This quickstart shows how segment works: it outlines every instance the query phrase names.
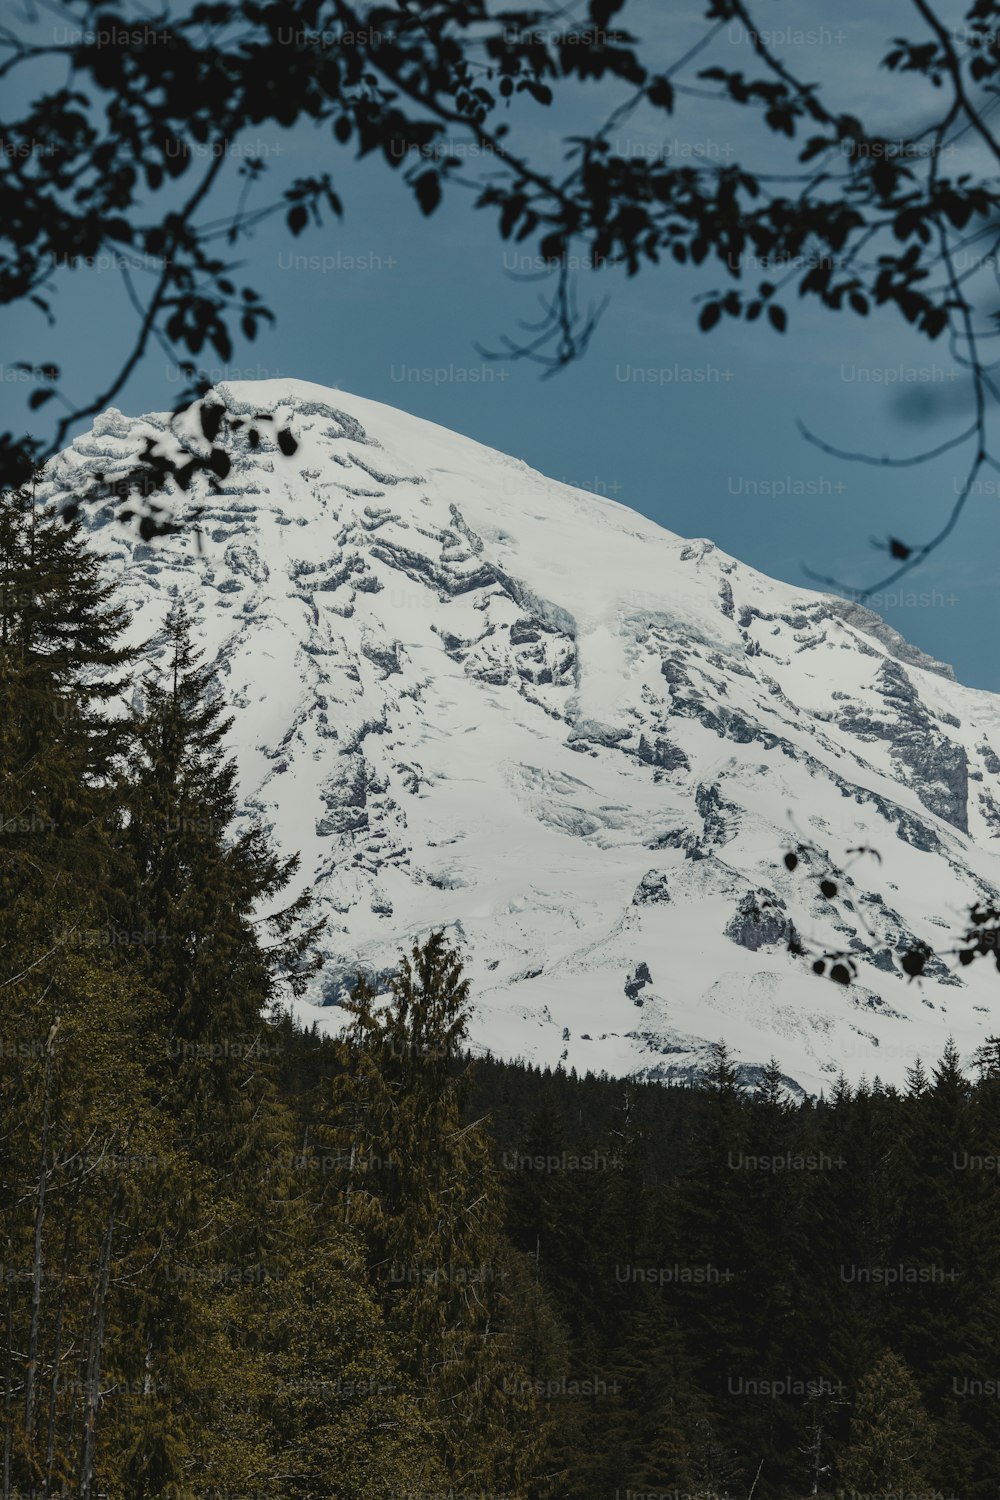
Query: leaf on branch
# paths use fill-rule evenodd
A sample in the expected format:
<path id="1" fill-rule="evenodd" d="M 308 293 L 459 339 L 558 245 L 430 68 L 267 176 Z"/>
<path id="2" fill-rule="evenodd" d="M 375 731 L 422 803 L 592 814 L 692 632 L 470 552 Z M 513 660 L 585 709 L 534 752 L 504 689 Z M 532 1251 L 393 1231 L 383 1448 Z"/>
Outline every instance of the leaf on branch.
<path id="1" fill-rule="evenodd" d="M 948 307 L 930 307 L 925 310 L 920 325 L 930 338 L 936 338 L 944 331 L 948 324 Z"/>
<path id="2" fill-rule="evenodd" d="M 591 22 L 599 29 L 605 28 L 609 23 L 613 15 L 623 7 L 625 0 L 590 0 L 589 10 Z"/>
<path id="3" fill-rule="evenodd" d="M 901 964 L 904 971 L 911 979 L 922 975 L 928 959 L 932 956 L 930 948 L 926 944 L 918 943 L 902 955 Z"/>
<path id="4" fill-rule="evenodd" d="M 675 98 L 673 86 L 666 77 L 654 77 L 647 91 L 647 96 L 651 105 L 672 112 Z"/>
<path id="5" fill-rule="evenodd" d="M 441 187 L 439 175 L 436 170 L 430 169 L 416 178 L 413 185 L 419 205 L 425 216 L 432 214 L 441 200 Z"/>
<path id="6" fill-rule="evenodd" d="M 217 403 L 205 403 L 201 405 L 200 416 L 200 424 L 205 438 L 210 442 L 214 442 L 220 430 L 225 410 L 224 405 Z"/>

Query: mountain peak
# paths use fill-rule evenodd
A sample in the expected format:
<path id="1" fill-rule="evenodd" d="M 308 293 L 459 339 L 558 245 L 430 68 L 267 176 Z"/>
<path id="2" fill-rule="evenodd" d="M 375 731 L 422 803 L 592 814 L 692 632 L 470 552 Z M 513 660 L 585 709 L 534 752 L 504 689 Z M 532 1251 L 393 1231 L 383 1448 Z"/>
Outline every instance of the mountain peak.
<path id="1" fill-rule="evenodd" d="M 768 579 L 703 540 L 683 540 L 619 503 L 549 480 L 520 461 L 393 408 L 306 382 L 221 383 L 205 400 L 225 407 L 216 437 L 231 462 L 226 478 L 170 497 L 179 513 L 200 511 L 201 551 L 191 527 L 146 546 L 119 525 L 90 524 L 135 613 L 137 638 L 150 639 L 177 596 L 193 611 L 237 717 L 233 733 L 246 814 L 265 821 L 286 853 L 295 850 L 327 916 L 327 964 L 306 1014 L 336 1023 L 336 1002 L 360 966 L 381 973 L 409 941 L 444 926 L 464 950 L 477 1000 L 472 1040 L 500 1054 L 663 1078 L 686 1077 L 723 1035 L 749 1069 L 776 1055 L 788 1074 L 813 1091 L 840 1072 L 899 1079 L 917 1051 L 938 1055 L 949 1033 L 971 1048 L 993 1029 L 990 975 L 940 966 L 920 985 L 910 984 L 897 961 L 909 941 L 1000 889 L 1000 705 L 991 695 L 964 688 L 863 607 Z M 49 468 L 52 498 L 79 488 L 89 471 L 126 475 L 147 438 L 172 457 L 210 450 L 197 409 L 176 418 L 107 413 Z M 783 852 L 801 841 L 839 862 L 850 847 L 875 846 L 884 864 L 856 866 L 835 901 L 820 895 L 816 872 L 786 870 Z M 792 932 L 823 949 L 851 952 L 859 979 L 849 990 L 818 979 L 787 948 Z M 295 439 L 291 457 L 277 443 L 282 429 Z"/>

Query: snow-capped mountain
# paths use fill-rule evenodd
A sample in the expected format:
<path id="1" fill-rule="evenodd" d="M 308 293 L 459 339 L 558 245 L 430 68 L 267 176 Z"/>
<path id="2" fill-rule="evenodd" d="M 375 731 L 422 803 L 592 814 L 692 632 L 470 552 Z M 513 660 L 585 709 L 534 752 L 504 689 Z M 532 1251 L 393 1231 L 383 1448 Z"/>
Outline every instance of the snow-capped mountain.
<path id="1" fill-rule="evenodd" d="M 384 970 L 411 940 L 443 926 L 463 949 L 476 998 L 472 1042 L 503 1056 L 655 1077 L 685 1077 L 722 1036 L 749 1068 L 776 1055 L 789 1079 L 817 1091 L 837 1073 L 898 1081 L 917 1053 L 932 1062 L 952 1033 L 965 1056 L 997 1026 L 998 974 L 984 961 L 961 971 L 935 960 L 919 983 L 901 973 L 899 955 L 917 936 L 945 942 L 975 900 L 1000 898 L 1000 698 L 965 687 L 861 606 L 772 581 L 702 540 L 681 539 L 628 508 L 545 478 L 519 461 L 382 404 L 297 381 L 220 384 L 210 399 L 226 407 L 215 441 L 231 464 L 213 496 L 203 474 L 172 497 L 179 516 L 200 507 L 201 549 L 193 527 L 145 544 L 104 510 L 84 508 L 95 540 L 121 584 L 140 639 L 151 637 L 177 594 L 195 615 L 237 721 L 233 732 L 247 812 L 268 824 L 283 851 L 297 850 L 327 918 L 327 964 L 304 1018 L 337 1025 L 335 1002 L 358 968 Z M 50 497 L 78 493 L 96 470 L 109 482 L 128 471 L 147 439 L 173 459 L 210 453 L 197 412 L 130 419 L 113 408 L 49 467 Z M 818 977 L 786 947 L 793 928 L 809 948 L 850 949 L 859 964 L 849 988 Z M 822 852 L 852 871 L 832 900 L 821 894 Z M 821 851 L 789 872 L 782 856 L 799 840 Z M 298 444 L 288 457 L 275 440 L 284 427 Z M 883 863 L 846 851 L 873 845 Z"/>

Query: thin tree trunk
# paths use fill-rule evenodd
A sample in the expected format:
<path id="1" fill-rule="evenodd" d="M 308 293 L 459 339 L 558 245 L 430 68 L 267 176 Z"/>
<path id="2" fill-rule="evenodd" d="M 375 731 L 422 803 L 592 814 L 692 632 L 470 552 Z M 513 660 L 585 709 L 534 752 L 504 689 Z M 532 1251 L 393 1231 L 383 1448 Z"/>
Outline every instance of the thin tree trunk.
<path id="1" fill-rule="evenodd" d="M 58 1408 L 58 1399 L 62 1338 L 72 1242 L 72 1233 L 82 1185 L 82 1177 L 78 1175 L 74 1201 L 69 1211 L 66 1227 L 61 1267 L 52 1359 L 52 1376 L 50 1385 L 46 1443 L 45 1474 L 43 1494 L 46 1498 L 51 1495 L 54 1463 L 56 1423 Z"/>
<path id="2" fill-rule="evenodd" d="M 50 1118 L 51 1080 L 53 1054 L 51 1044 L 47 1050 L 43 1102 L 39 1172 L 33 1241 L 31 1312 L 25 1385 L 25 1440 L 30 1450 L 33 1439 L 42 1286 L 43 1230 L 46 1205 L 47 1166 Z"/>
<path id="3" fill-rule="evenodd" d="M 3 1500 L 11 1500 L 11 1475 L 13 1419 L 13 1284 L 8 1278 L 6 1290 L 6 1331 L 7 1343 L 5 1376 L 3 1472 Z"/>
<path id="4" fill-rule="evenodd" d="M 107 1227 L 101 1250 L 85 1382 L 85 1401 L 79 1472 L 78 1500 L 91 1500 L 93 1475 L 97 1412 L 100 1394 L 99 1388 L 113 1241 L 116 1220 L 117 1188 L 116 1183 Z"/>

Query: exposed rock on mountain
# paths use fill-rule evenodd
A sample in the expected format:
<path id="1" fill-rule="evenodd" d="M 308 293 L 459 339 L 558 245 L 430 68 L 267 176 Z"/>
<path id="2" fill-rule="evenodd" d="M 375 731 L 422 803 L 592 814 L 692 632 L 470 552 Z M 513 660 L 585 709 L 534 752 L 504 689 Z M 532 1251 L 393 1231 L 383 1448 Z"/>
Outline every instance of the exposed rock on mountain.
<path id="1" fill-rule="evenodd" d="M 92 532 L 136 615 L 136 636 L 155 636 L 174 597 L 187 600 L 237 716 L 233 736 L 247 813 L 266 821 L 283 850 L 297 850 L 327 918 L 327 965 L 304 1014 L 335 1025 L 336 1003 L 359 965 L 381 973 L 409 940 L 441 925 L 465 951 L 476 1001 L 472 1042 L 506 1055 L 665 1078 L 688 1077 L 722 1035 L 751 1070 L 775 1054 L 790 1077 L 814 1091 L 839 1072 L 898 1080 L 917 1052 L 936 1057 L 950 1032 L 966 1052 L 996 1027 L 997 974 L 983 963 L 957 973 L 943 963 L 912 984 L 898 958 L 913 935 L 933 934 L 1000 887 L 1000 700 L 955 684 L 950 673 L 861 607 L 775 582 L 722 554 L 709 540 L 682 540 L 625 507 L 544 478 L 516 460 L 385 406 L 299 382 L 219 385 L 225 412 L 217 438 L 231 465 L 213 493 L 204 473 L 170 498 L 181 520 L 200 508 L 199 524 L 146 545 L 106 513 L 87 509 Z M 112 409 L 50 467 L 50 496 L 79 492 L 97 469 L 111 482 L 129 471 L 147 438 L 174 458 L 209 452 L 196 412 L 131 419 Z M 846 849 L 874 845 L 884 862 L 859 860 L 833 900 L 820 893 L 818 862 L 787 871 L 782 854 L 800 840 L 842 862 Z M 860 971 L 851 990 L 817 978 L 787 947 L 793 933 L 807 945 L 850 950 Z M 257 413 L 273 414 L 252 447 L 247 430 Z M 294 456 L 278 450 L 279 427 L 293 434 Z"/>

